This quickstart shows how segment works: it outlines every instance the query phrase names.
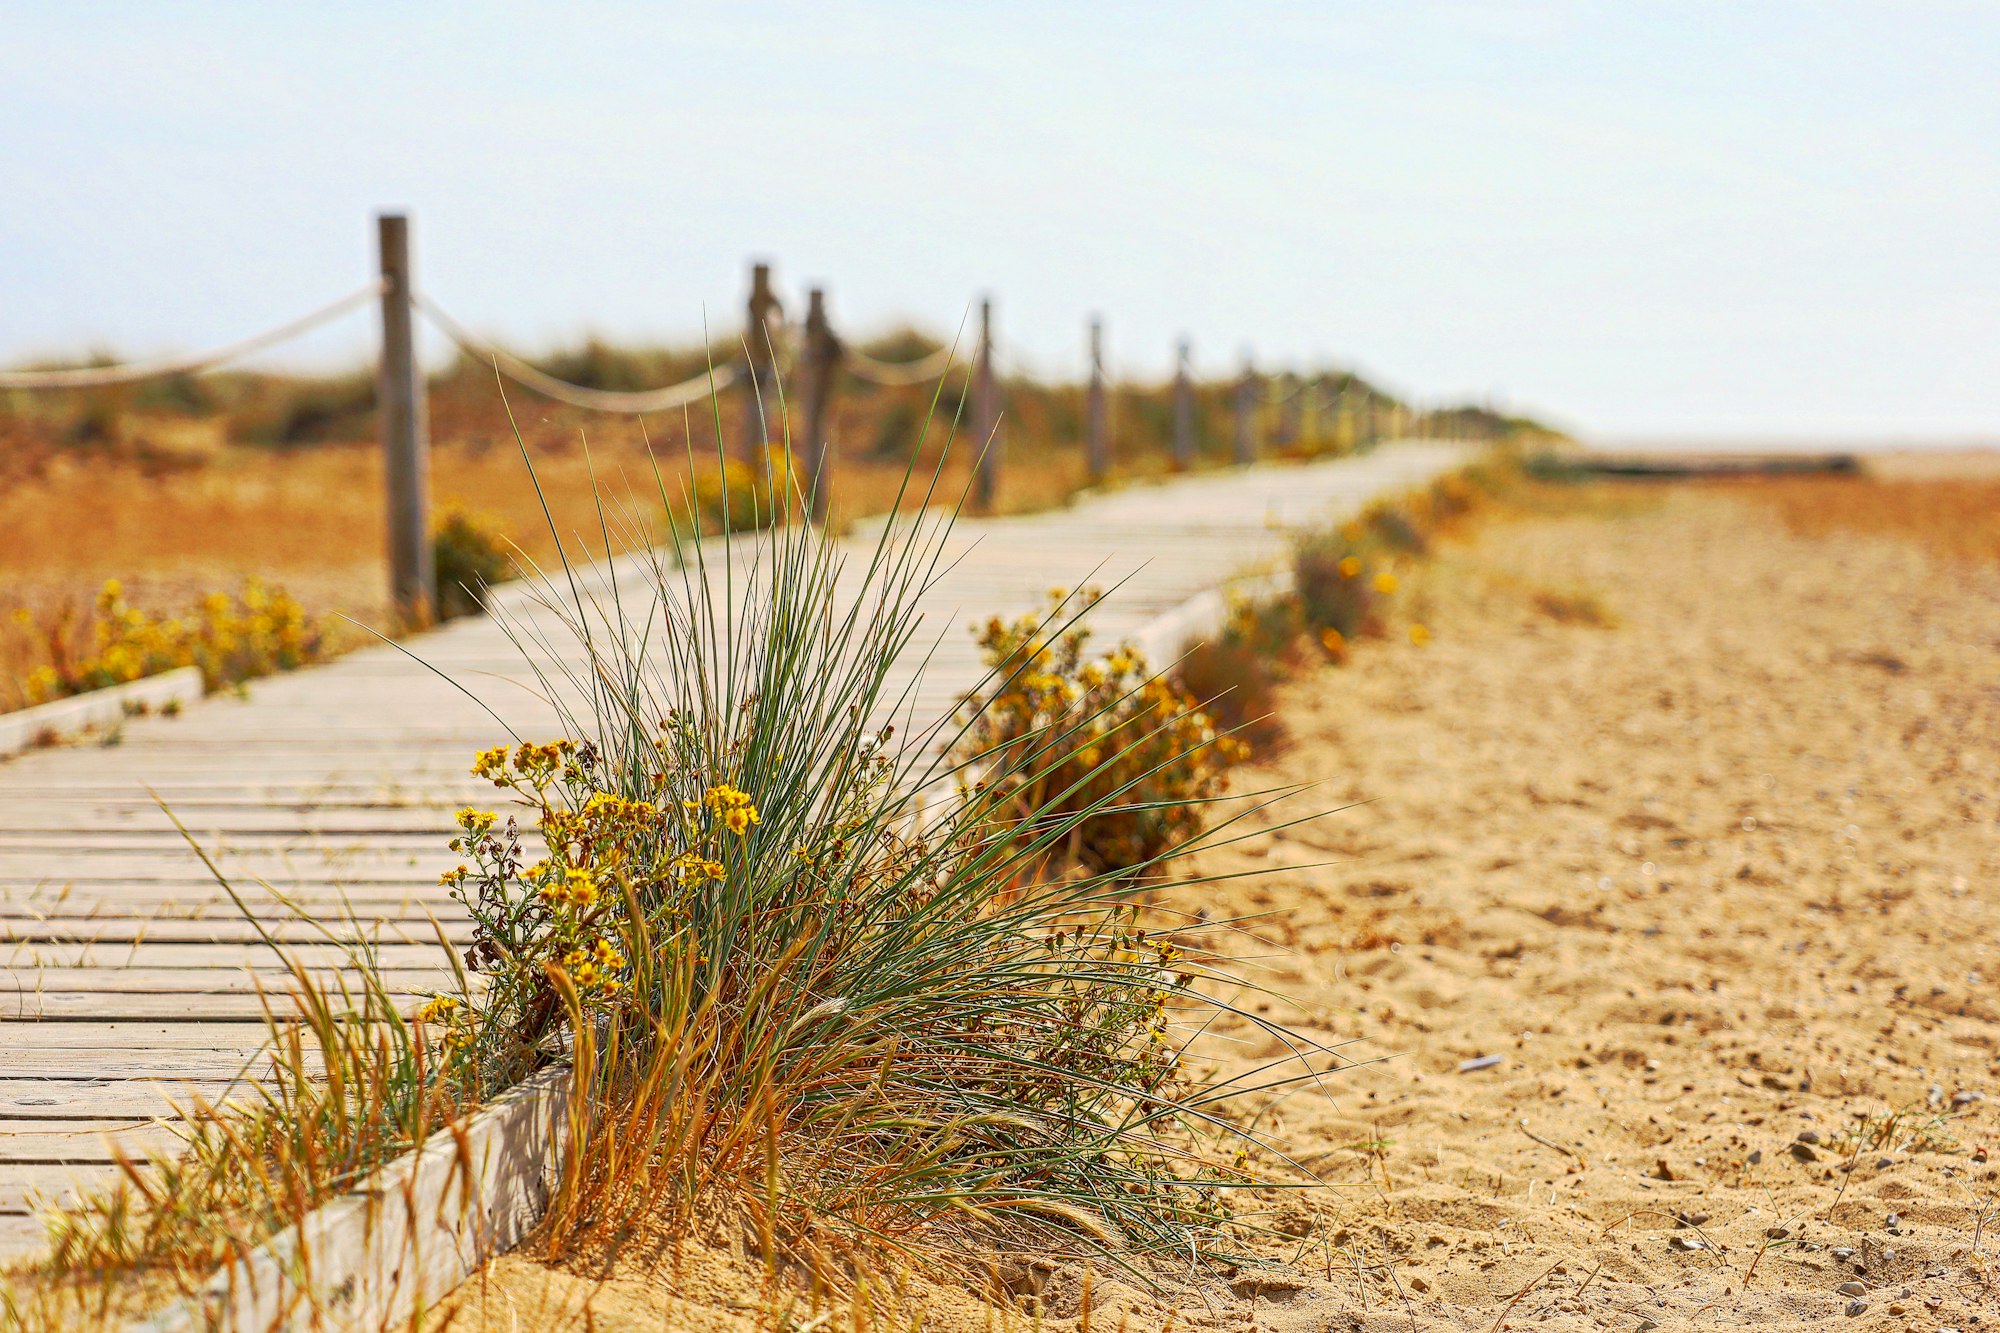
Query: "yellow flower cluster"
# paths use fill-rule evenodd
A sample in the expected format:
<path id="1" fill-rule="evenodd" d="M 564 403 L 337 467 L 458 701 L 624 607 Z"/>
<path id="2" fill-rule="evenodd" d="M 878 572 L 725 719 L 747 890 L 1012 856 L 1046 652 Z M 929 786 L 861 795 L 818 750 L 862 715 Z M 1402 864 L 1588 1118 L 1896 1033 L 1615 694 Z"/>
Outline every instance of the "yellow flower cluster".
<path id="1" fill-rule="evenodd" d="M 576 744 L 567 738 L 541 744 L 524 742 L 511 752 L 507 746 L 502 745 L 478 752 L 471 770 L 473 776 L 491 781 L 497 787 L 513 787 L 520 783 L 539 790 L 548 786 L 559 776 L 574 778 L 580 775 L 575 766 Z"/>
<path id="2" fill-rule="evenodd" d="M 470 1017 L 461 1001 L 449 995 L 436 995 L 418 1009 L 414 1017 L 420 1025 L 444 1027 L 443 1039 L 446 1049 L 454 1055 L 470 1047 L 475 1036 Z"/>
<path id="3" fill-rule="evenodd" d="M 595 878 L 588 869 L 572 868 L 546 882 L 540 891 L 542 897 L 552 905 L 580 910 L 592 906 L 598 901 L 599 891 Z"/>
<path id="4" fill-rule="evenodd" d="M 237 594 L 211 593 L 179 616 L 157 616 L 131 606 L 118 579 L 105 582 L 96 599 L 88 647 L 80 642 L 81 628 L 73 608 L 65 608 L 39 630 L 49 661 L 30 672 L 24 683 L 31 700 L 38 702 L 110 686 L 190 665 L 200 668 L 206 689 L 213 690 L 320 660 L 327 654 L 323 631 L 286 592 L 253 579 Z"/>
<path id="5" fill-rule="evenodd" d="M 561 965 L 580 990 L 604 993 L 616 992 L 622 984 L 616 974 L 627 962 L 608 941 L 599 938 L 589 949 L 574 948 L 563 954 Z"/>
<path id="6" fill-rule="evenodd" d="M 1200 802 L 1222 790 L 1225 767 L 1248 752 L 1234 737 L 1220 736 L 1193 697 L 1170 679 L 1153 675 L 1139 650 L 1127 644 L 1096 660 L 1086 660 L 1087 630 L 1060 627 L 1079 610 L 1073 599 L 1052 597 L 1046 611 L 1006 621 L 995 616 L 975 632 L 985 660 L 1000 683 L 990 698 L 968 702 L 968 730 L 959 752 L 999 777 L 986 799 L 1038 818 L 1105 805 L 1081 825 L 1078 853 L 1085 861 L 1106 869 L 1139 865 L 1192 835 L 1201 826 Z M 1086 608 L 1098 599 L 1088 589 L 1080 595 Z"/>
<path id="7" fill-rule="evenodd" d="M 761 822 L 760 815 L 752 799 L 747 793 L 728 783 L 720 783 L 710 787 L 703 799 L 703 803 L 720 822 L 739 838 L 746 836 L 749 827 Z"/>
<path id="8" fill-rule="evenodd" d="M 690 885 L 698 885 L 703 883 L 723 880 L 726 868 L 720 863 L 694 852 L 684 852 L 670 863 L 670 872 L 679 883 Z"/>

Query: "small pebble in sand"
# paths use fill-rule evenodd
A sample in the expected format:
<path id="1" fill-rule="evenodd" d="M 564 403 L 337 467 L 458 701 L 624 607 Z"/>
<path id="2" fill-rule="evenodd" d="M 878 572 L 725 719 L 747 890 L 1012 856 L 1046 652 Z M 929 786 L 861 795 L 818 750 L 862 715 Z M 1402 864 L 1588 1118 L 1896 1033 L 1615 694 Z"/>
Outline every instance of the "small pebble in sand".
<path id="1" fill-rule="evenodd" d="M 1849 1317 L 1855 1317 L 1865 1313 L 1868 1308 L 1868 1304 L 1860 1300 L 1853 1300 L 1847 1305 L 1845 1313 Z"/>

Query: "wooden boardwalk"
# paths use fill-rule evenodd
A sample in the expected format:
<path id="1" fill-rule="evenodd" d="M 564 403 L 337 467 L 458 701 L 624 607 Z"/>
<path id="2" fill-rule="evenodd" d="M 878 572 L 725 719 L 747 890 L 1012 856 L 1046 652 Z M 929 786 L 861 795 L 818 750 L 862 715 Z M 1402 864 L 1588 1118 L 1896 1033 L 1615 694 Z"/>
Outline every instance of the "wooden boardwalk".
<path id="1" fill-rule="evenodd" d="M 454 939 L 467 933 L 437 876 L 459 859 L 447 849 L 453 810 L 493 797 L 466 772 L 472 752 L 506 738 L 480 705 L 398 650 L 383 645 L 252 687 L 245 701 L 218 696 L 174 718 L 131 721 L 116 744 L 37 751 L 0 765 L 0 1248 L 17 1249 L 40 1239 L 34 1206 L 108 1177 L 116 1143 L 130 1150 L 172 1144 L 173 1105 L 227 1094 L 264 1039 L 260 985 L 283 987 L 276 959 L 159 808 L 163 801 L 232 879 L 251 911 L 299 941 L 309 937 L 257 880 L 334 917 L 351 911 L 378 941 L 392 981 L 414 993 L 447 984 L 433 919 Z M 962 558 L 931 595 L 926 624 L 944 638 L 922 678 L 916 709 L 937 717 L 951 708 L 981 669 L 964 625 L 973 617 L 1017 613 L 1039 603 L 1050 586 L 1125 582 L 1092 616 L 1103 643 L 1130 635 L 1194 596 L 1281 554 L 1284 528 L 1345 516 L 1372 498 L 1424 482 L 1464 458 L 1459 446 L 1405 441 L 1354 459 L 1196 476 L 1099 495 L 1046 515 L 960 522 L 950 541 Z M 419 636 L 408 647 L 491 705 L 524 737 L 551 737 L 559 728 L 522 655 L 493 621 L 477 618 Z M 339 962 L 337 950 L 304 944 L 307 961 Z M 516 615 L 534 618 L 516 593 Z"/>

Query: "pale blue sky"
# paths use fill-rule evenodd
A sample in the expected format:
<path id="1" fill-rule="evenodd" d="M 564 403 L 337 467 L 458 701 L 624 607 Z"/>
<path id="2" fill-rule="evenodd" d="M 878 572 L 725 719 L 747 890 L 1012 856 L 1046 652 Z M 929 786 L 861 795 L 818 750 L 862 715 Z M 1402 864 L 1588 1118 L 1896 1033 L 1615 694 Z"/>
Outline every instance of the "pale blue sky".
<path id="1" fill-rule="evenodd" d="M 105 344 L 138 353 L 220 342 L 304 310 L 369 277 L 374 209 L 407 205 L 416 217 L 420 283 L 468 323 L 531 347 L 595 330 L 616 338 L 678 338 L 734 323 L 749 255 L 770 255 L 787 296 L 823 279 L 841 325 L 864 331 L 907 316 L 948 332 L 981 289 L 995 292 L 1003 334 L 1046 369 L 1073 370 L 1089 310 L 1103 310 L 1120 367 L 1157 373 L 1184 330 L 1205 369 L 1227 370 L 1247 343 L 1268 363 L 1350 362 L 1416 394 L 1486 394 L 1601 436 L 2000 437 L 2000 11 L 1994 3 L 1495 3 L 1145 4 L 810 4 L 28 3 L 0 0 L 0 360 Z M 302 355 L 359 357 L 373 340 L 365 317 Z"/>

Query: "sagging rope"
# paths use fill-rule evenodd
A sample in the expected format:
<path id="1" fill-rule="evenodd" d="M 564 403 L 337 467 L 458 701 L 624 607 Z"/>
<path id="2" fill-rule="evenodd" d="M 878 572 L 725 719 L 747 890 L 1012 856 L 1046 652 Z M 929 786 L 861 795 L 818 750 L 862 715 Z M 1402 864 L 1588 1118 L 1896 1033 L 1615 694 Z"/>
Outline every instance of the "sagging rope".
<path id="1" fill-rule="evenodd" d="M 846 349 L 844 356 L 845 369 L 863 381 L 886 387 L 905 387 L 924 383 L 946 374 L 955 360 L 953 349 L 945 346 L 927 356 L 911 362 L 895 363 L 878 360 L 851 348 Z"/>
<path id="2" fill-rule="evenodd" d="M 1288 403 L 1310 389 L 1319 389 L 1324 387 L 1324 376 L 1308 379 L 1298 379 L 1289 392 L 1272 393 L 1267 401 L 1274 405 L 1282 405 Z"/>
<path id="3" fill-rule="evenodd" d="M 478 359 L 490 361 L 511 379 L 543 395 L 575 407 L 625 414 L 669 411 L 697 403 L 737 383 L 742 369 L 735 363 L 718 366 L 679 384 L 643 391 L 613 391 L 588 388 L 557 379 L 469 332 L 432 302 L 419 294 L 412 297 L 415 307 L 464 352 Z"/>
<path id="4" fill-rule="evenodd" d="M 58 370 L 0 371 L 0 389 L 82 389 L 115 386 L 171 375 L 201 373 L 247 357 L 339 318 L 379 296 L 384 287 L 379 279 L 330 304 L 286 324 L 227 345 L 206 351 L 120 365 Z"/>

